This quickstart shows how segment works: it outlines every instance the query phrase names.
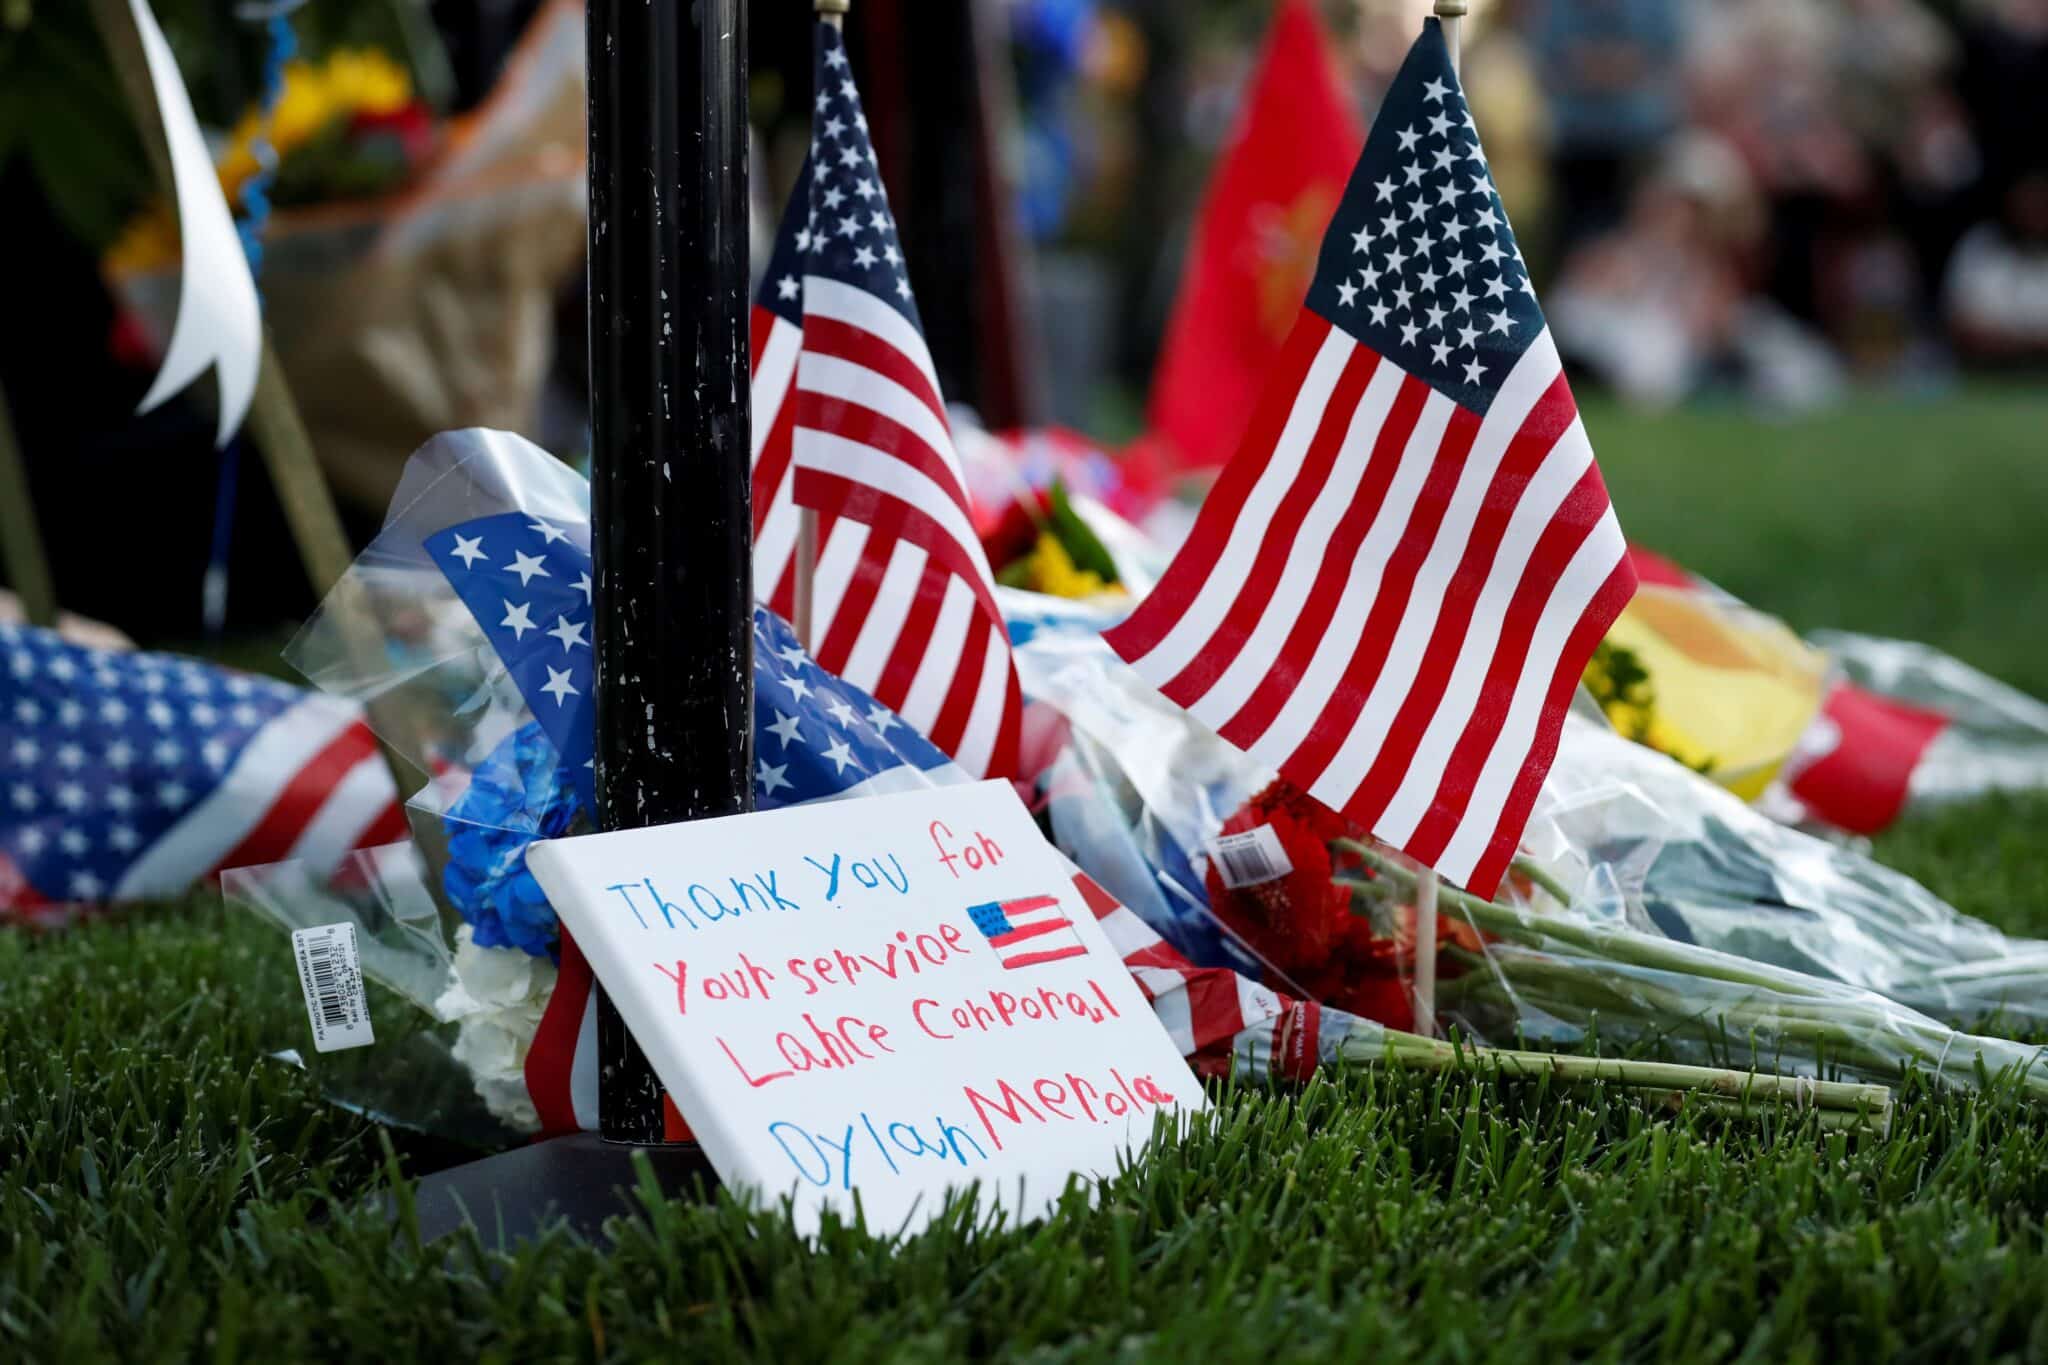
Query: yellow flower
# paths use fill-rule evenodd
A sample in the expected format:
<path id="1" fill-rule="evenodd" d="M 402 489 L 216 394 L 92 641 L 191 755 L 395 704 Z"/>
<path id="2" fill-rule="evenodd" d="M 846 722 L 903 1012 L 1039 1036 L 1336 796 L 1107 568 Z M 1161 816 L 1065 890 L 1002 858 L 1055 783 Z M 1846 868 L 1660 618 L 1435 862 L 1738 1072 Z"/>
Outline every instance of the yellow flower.
<path id="1" fill-rule="evenodd" d="M 413 94 L 408 72 L 377 49 L 343 50 L 331 54 L 325 67 L 331 99 L 350 111 L 375 114 L 392 114 L 412 102 Z"/>
<path id="2" fill-rule="evenodd" d="M 1067 550 L 1055 536 L 1042 531 L 1028 560 L 1028 583 L 1033 590 L 1065 598 L 1087 598 L 1114 589 L 1095 571 L 1077 568 Z"/>
<path id="3" fill-rule="evenodd" d="M 150 272 L 178 258 L 180 242 L 178 231 L 167 206 L 159 202 L 135 216 L 105 253 L 105 266 L 116 275 Z"/>
<path id="4" fill-rule="evenodd" d="M 300 59 L 287 63 L 277 105 L 267 125 L 261 107 L 252 107 L 238 120 L 216 165 L 223 192 L 234 204 L 245 182 L 260 169 L 253 147 L 260 139 L 269 142 L 279 159 L 313 139 L 334 122 L 360 114 L 388 114 L 403 108 L 414 99 L 408 72 L 377 49 L 337 49 L 317 64 Z M 169 206 L 157 203 L 137 216 L 106 254 L 106 265 L 117 273 L 156 269 L 176 259 L 180 244 Z"/>

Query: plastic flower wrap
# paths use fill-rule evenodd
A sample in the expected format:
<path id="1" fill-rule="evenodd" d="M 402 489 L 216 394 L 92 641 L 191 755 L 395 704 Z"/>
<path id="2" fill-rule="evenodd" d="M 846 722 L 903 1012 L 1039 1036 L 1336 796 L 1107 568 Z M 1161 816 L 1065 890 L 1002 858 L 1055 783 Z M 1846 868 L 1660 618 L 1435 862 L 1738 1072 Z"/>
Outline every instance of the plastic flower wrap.
<path id="1" fill-rule="evenodd" d="M 557 688 L 587 652 L 588 523 L 582 479 L 518 436 L 469 430 L 441 436 L 415 454 L 384 527 L 289 650 L 289 657 L 323 688 L 361 701 L 383 736 L 434 778 L 409 804 L 415 840 L 378 850 L 375 870 L 327 887 L 294 862 L 236 870 L 224 880 L 226 895 L 287 929 L 346 921 L 357 925 L 366 977 L 379 984 L 376 1042 L 363 1049 L 302 1058 L 339 1101 L 378 1116 L 486 1141 L 594 1125 L 596 1113 L 592 977 L 523 864 L 532 841 L 583 829 L 590 815 L 591 686 Z M 962 770 L 899 717 L 810 660 L 785 621 L 756 608 L 754 666 L 757 808 L 850 798 L 968 780 Z M 1077 886 L 1181 1050 L 1207 1074 L 1302 1075 L 1348 1048 L 1377 1058 L 1386 1040 L 1376 1026 L 1248 982 L 1226 968 L 1195 967 L 1110 892 L 1077 872 Z"/>
<path id="2" fill-rule="evenodd" d="M 408 805 L 414 841 L 390 847 L 361 895 L 312 884 L 295 863 L 240 869 L 223 878 L 227 896 L 280 923 L 322 924 L 305 906 L 357 923 L 359 940 L 375 940 L 384 906 L 409 904 L 411 932 L 390 951 L 364 952 L 364 974 L 405 1001 L 402 1038 L 424 1030 L 436 1047 L 382 1073 L 345 1052 L 304 1059 L 345 1104 L 493 1146 L 540 1125 L 524 1074 L 539 1022 L 556 986 L 560 935 L 555 917 L 523 863 L 528 843 L 588 827 L 588 775 L 538 721 L 521 688 L 524 677 L 501 657 L 428 545 L 433 533 L 514 510 L 587 554 L 587 485 L 576 473 L 515 435 L 467 430 L 431 440 L 409 463 L 386 523 L 287 650 L 287 658 L 322 690 L 359 701 L 382 739 L 433 779 Z M 431 1064 L 434 1094 L 461 1091 L 463 1104 L 421 1109 L 393 1087 L 418 1087 Z M 463 1121 L 465 1106 L 479 1106 L 484 1122 Z M 386 1052 L 382 1019 L 371 1054 Z M 586 732 L 589 718 L 586 698 L 575 709 Z"/>
<path id="3" fill-rule="evenodd" d="M 1820 707 L 1826 668 L 1825 658 L 1778 620 L 1638 549 L 1631 556 L 1642 581 L 1636 594 L 1607 633 L 1586 670 L 1585 682 L 1618 732 L 1704 773 L 1748 800 L 1760 796 L 1773 780 Z"/>
<path id="4" fill-rule="evenodd" d="M 1137 681 L 1094 634 L 1105 621 L 1066 604 L 1029 613 L 1019 604 L 1019 674 L 1029 698 L 1059 710 L 1100 780 L 1065 804 L 1114 807 L 1114 817 L 1063 823 L 1058 784 L 1052 809 L 1054 838 L 1081 866 L 1113 887 L 1149 881 L 1161 894 L 1126 900 L 1197 961 L 1253 961 L 1266 981 L 1401 1030 L 1413 1026 L 1417 953 L 1429 952 L 1438 984 L 1437 1017 L 1490 1044 L 1524 1038 L 1573 1047 L 1600 1037 L 1663 1047 L 1682 1061 L 1893 1078 L 1914 1065 L 1975 1085 L 1980 1062 L 1993 1071 L 2035 1064 L 2034 1048 L 1954 1031 L 1944 1020 L 2033 1019 L 2048 1003 L 2048 946 L 2012 941 L 1860 854 L 1772 822 L 1699 774 L 1575 714 L 1499 902 L 1477 902 L 1445 886 L 1433 941 L 1419 942 L 1418 869 L 1282 782 Z"/>
<path id="5" fill-rule="evenodd" d="M 1642 586 L 1591 660 L 1584 680 L 1619 732 L 1704 773 L 1780 820 L 1860 834 L 1874 834 L 1908 811 L 2000 790 L 2048 788 L 2048 707 L 1924 644 L 1824 631 L 1802 641 L 1785 624 L 1656 554 L 1635 546 L 1630 553 Z"/>

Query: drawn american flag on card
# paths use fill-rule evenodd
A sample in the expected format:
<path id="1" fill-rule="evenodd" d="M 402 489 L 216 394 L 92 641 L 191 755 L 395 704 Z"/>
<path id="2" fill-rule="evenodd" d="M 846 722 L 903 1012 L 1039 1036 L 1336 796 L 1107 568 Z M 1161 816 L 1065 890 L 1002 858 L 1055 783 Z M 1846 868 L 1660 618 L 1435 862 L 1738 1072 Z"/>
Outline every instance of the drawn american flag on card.
<path id="1" fill-rule="evenodd" d="M 1035 896 L 1000 902 L 989 902 L 968 907 L 968 913 L 976 928 L 994 948 L 1005 970 L 1014 970 L 1084 955 L 1087 951 L 1055 896 Z"/>
<path id="2" fill-rule="evenodd" d="M 1588 656 L 1635 589 L 1625 543 L 1437 25 L 1430 19 L 1389 91 L 1324 242 L 1307 299 L 1244 440 L 1207 499 L 1194 531 L 1152 595 L 1106 639 L 1142 676 L 1228 740 L 1278 768 L 1291 782 L 1454 881 L 1490 896 L 1511 857 L 1557 743 L 1565 711 Z"/>

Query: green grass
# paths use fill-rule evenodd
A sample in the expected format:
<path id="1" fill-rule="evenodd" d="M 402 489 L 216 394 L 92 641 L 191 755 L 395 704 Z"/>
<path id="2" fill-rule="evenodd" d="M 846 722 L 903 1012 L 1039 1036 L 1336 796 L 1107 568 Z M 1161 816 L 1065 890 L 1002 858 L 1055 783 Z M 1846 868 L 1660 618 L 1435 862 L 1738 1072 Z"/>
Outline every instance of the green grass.
<path id="1" fill-rule="evenodd" d="M 40 938 L 0 933 L 0 1360 L 843 1357 L 1522 1359 L 1539 1356 L 1687 1359 L 2048 1357 L 2048 1112 L 1908 1088 L 1888 1140 L 1827 1137 L 1798 1122 L 1657 1121 L 1613 1096 L 1480 1080 L 1357 1073 L 1301 1091 L 1227 1095 L 1210 1129 L 1039 1227 L 997 1235 L 943 1227 L 895 1251 L 840 1234 L 809 1250 L 776 1224 L 717 1201 L 667 1204 L 605 1253 L 559 1235 L 499 1257 L 470 1244 L 424 1249 L 362 1201 L 445 1155 L 323 1104 L 303 1075 L 262 1058 L 305 1030 L 291 967 L 276 932 L 195 898 Z M 1594 407 L 1588 419 L 1629 530 L 1802 625 L 1833 624 L 1925 637 L 2039 692 L 2048 692 L 2041 538 L 2027 522 L 2048 491 L 2036 435 L 2048 408 L 2017 393 L 1982 393 L 1936 407 L 1897 406 L 1765 429 L 1719 413 L 1649 421 Z M 1993 801 L 1916 820 L 1880 839 L 1877 851 L 1970 911 L 2020 932 L 2048 934 L 2048 797 Z"/>

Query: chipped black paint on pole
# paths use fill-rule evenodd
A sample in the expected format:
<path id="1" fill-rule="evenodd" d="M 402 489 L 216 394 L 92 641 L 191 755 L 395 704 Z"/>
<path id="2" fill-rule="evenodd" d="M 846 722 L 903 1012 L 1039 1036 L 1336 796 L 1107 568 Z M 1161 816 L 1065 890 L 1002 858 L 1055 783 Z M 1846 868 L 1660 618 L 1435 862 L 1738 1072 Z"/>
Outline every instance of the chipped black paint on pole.
<path id="1" fill-rule="evenodd" d="M 589 0 L 589 296 L 597 806 L 602 828 L 628 828 L 751 809 L 751 622 L 746 40 L 744 0 Z M 608 1139 L 633 1143 L 665 1140 L 660 1085 L 613 1007 L 599 994 L 600 1127 Z"/>

